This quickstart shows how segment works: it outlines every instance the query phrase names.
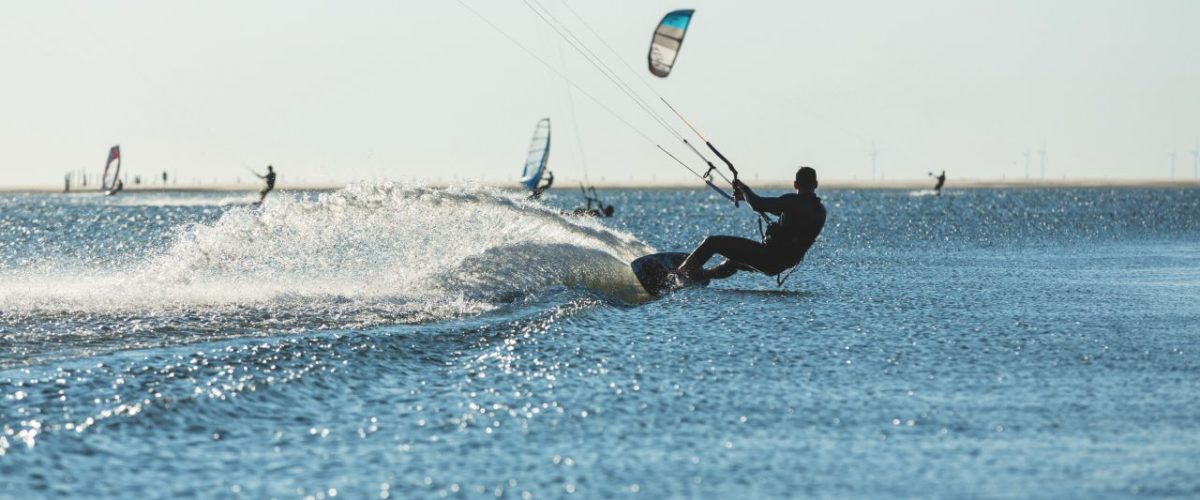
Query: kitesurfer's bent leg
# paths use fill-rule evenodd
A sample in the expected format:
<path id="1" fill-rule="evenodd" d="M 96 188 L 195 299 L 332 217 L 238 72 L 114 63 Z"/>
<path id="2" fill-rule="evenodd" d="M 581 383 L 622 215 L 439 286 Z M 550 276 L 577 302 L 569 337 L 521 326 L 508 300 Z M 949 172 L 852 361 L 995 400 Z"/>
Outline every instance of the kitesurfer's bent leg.
<path id="1" fill-rule="evenodd" d="M 699 279 L 722 279 L 730 277 L 738 271 L 753 270 L 770 274 L 775 270 L 777 258 L 764 244 L 744 238 L 729 236 L 710 236 L 703 241 L 699 247 L 690 254 L 680 266 L 680 270 L 689 276 Z M 716 254 L 724 256 L 726 261 L 708 270 L 702 270 L 703 265 Z"/>
<path id="2" fill-rule="evenodd" d="M 715 280 L 725 279 L 732 276 L 740 271 L 758 272 L 755 268 L 725 258 L 721 263 L 706 270 L 701 271 L 698 277 L 705 280 Z"/>

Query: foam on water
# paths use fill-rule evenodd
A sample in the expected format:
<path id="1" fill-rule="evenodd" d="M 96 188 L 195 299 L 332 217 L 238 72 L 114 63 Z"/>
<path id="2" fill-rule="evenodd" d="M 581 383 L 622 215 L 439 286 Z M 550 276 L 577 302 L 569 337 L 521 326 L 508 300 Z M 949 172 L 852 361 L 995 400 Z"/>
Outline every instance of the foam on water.
<path id="1" fill-rule="evenodd" d="M 49 319 L 66 329 L 133 331 L 142 326 L 153 330 L 183 323 L 187 329 L 226 333 L 240 329 L 266 330 L 357 327 L 376 324 L 425 322 L 482 313 L 528 300 L 553 289 L 586 289 L 625 299 L 637 288 L 627 262 L 654 250 L 626 233 L 608 229 L 592 218 L 563 217 L 559 212 L 519 197 L 475 186 L 460 186 L 443 189 L 386 183 L 357 184 L 310 200 L 280 197 L 260 208 L 234 207 L 213 222 L 176 227 L 173 241 L 164 250 L 120 264 L 90 262 L 87 268 L 48 271 L 45 266 L 0 272 L 0 310 L 6 321 L 44 327 Z"/>

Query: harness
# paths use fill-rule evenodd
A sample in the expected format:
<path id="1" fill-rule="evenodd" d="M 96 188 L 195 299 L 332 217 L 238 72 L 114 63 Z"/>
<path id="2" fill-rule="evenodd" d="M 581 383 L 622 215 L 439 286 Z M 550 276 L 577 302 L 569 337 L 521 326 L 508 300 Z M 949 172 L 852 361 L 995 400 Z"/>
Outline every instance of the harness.
<path id="1" fill-rule="evenodd" d="M 761 218 L 757 219 L 759 232 L 761 242 L 766 245 L 768 236 L 773 228 L 780 222 L 776 221 L 772 221 L 768 215 L 763 212 L 758 212 Z M 776 282 L 777 288 L 782 288 L 783 284 L 791 275 L 795 271 L 799 264 L 803 260 L 802 258 L 794 264 L 786 268 L 787 273 L 781 273 L 774 276 Z"/>

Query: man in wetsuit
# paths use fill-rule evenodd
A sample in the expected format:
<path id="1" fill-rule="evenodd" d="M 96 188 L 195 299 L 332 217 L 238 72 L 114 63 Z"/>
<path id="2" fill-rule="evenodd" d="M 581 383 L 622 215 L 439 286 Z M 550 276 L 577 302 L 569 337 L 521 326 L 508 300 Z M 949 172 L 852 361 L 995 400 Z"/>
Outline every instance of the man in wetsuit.
<path id="1" fill-rule="evenodd" d="M 260 197 L 259 204 L 263 203 L 267 194 L 273 190 L 276 180 L 276 174 L 273 170 L 273 166 L 268 165 L 266 175 L 260 175 L 254 174 L 258 177 L 265 180 L 265 187 L 260 192 Z"/>
<path id="2" fill-rule="evenodd" d="M 606 217 L 612 217 L 614 211 L 614 207 L 610 205 L 602 205 L 603 208 L 584 208 L 582 207 L 576 208 L 570 212 L 563 212 L 564 215 L 568 214 L 575 216 Z"/>
<path id="3" fill-rule="evenodd" d="M 534 190 L 528 198 L 534 200 L 539 199 L 544 192 L 552 187 L 554 180 L 554 176 L 551 171 L 547 170 L 539 182 L 539 185 Z"/>
<path id="4" fill-rule="evenodd" d="M 937 194 L 940 195 L 946 179 L 945 171 L 943 170 L 941 174 L 936 177 L 937 183 L 934 189 Z"/>
<path id="5" fill-rule="evenodd" d="M 700 281 L 728 278 L 739 271 L 756 271 L 773 277 L 799 263 L 824 226 L 826 215 L 825 208 L 815 193 L 818 184 L 815 170 L 809 167 L 801 167 L 796 174 L 794 184 L 795 192 L 776 197 L 759 197 L 747 185 L 735 180 L 735 196 L 746 201 L 754 210 L 779 215 L 779 221 L 768 228 L 763 242 L 732 236 L 709 236 L 687 258 L 679 267 L 679 272 L 690 279 Z M 702 268 L 716 253 L 726 257 L 723 262 L 709 269 Z"/>
<path id="6" fill-rule="evenodd" d="M 572 215 L 582 216 L 605 217 L 612 217 L 616 209 L 611 205 L 606 204 L 597 197 L 595 187 L 584 188 L 581 183 L 581 189 L 586 202 L 586 207 L 574 208 Z"/>

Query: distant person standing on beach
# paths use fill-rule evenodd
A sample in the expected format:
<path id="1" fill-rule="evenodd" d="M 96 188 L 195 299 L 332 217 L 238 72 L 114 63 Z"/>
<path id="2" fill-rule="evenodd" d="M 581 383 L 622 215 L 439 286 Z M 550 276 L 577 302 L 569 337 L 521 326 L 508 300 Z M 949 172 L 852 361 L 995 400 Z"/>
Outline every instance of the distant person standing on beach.
<path id="1" fill-rule="evenodd" d="M 946 175 L 944 169 L 940 175 L 936 177 L 937 182 L 933 190 L 940 196 L 941 195 L 941 191 L 944 185 L 946 179 Z M 929 174 L 932 176 L 932 173 Z"/>
<path id="2" fill-rule="evenodd" d="M 265 186 L 260 192 L 260 199 L 257 203 L 261 204 L 264 200 L 268 193 L 274 189 L 276 178 L 276 174 L 271 165 L 268 165 L 266 174 L 262 175 L 254 174 L 258 177 L 265 180 Z"/>

